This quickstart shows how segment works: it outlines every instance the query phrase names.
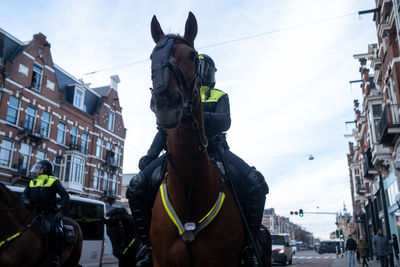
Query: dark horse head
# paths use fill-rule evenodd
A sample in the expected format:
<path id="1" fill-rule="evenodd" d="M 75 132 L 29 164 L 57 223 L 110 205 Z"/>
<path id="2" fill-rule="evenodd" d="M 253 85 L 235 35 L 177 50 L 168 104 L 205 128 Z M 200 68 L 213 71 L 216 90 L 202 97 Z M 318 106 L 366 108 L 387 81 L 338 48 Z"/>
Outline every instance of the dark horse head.
<path id="1" fill-rule="evenodd" d="M 122 263 L 124 262 L 132 264 L 131 260 L 135 260 L 135 258 L 137 247 L 137 242 L 134 241 L 135 237 L 135 226 L 133 218 L 129 215 L 125 208 L 115 208 L 108 213 L 109 219 L 106 220 L 107 234 L 110 238 L 112 245 L 113 251 L 113 255 L 118 258 L 120 262 L 119 266 L 124 266 Z"/>
<path id="2" fill-rule="evenodd" d="M 151 23 L 151 28 L 152 38 L 157 44 L 153 51 L 151 56 L 152 64 L 152 79 L 153 83 L 151 103 L 151 110 L 155 113 L 158 126 L 167 129 L 175 128 L 181 121 L 185 114 L 190 114 L 194 105 L 199 103 L 192 103 L 199 98 L 195 98 L 197 92 L 196 88 L 198 84 L 198 71 L 197 73 L 198 57 L 197 53 L 194 47 L 194 40 L 197 34 L 197 21 L 193 14 L 190 12 L 185 25 L 185 32 L 183 37 L 172 34 L 165 35 L 156 17 L 154 16 Z"/>

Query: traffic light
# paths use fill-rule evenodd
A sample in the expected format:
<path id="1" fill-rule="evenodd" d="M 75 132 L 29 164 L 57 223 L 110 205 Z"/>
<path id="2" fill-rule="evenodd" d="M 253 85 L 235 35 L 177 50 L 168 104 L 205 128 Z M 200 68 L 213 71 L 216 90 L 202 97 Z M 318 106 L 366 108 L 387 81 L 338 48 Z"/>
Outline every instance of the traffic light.
<path id="1" fill-rule="evenodd" d="M 297 215 L 298 215 L 298 211 L 295 211 L 294 214 Z"/>
<path id="2" fill-rule="evenodd" d="M 339 230 L 336 230 L 336 238 L 339 238 Z"/>
<path id="3" fill-rule="evenodd" d="M 290 211 L 290 215 L 293 215 L 293 211 Z"/>
<path id="4" fill-rule="evenodd" d="M 340 229 L 340 238 L 343 238 L 343 231 L 344 230 Z"/>
<path id="5" fill-rule="evenodd" d="M 299 216 L 302 217 L 304 216 L 303 210 L 301 209 L 299 209 Z"/>

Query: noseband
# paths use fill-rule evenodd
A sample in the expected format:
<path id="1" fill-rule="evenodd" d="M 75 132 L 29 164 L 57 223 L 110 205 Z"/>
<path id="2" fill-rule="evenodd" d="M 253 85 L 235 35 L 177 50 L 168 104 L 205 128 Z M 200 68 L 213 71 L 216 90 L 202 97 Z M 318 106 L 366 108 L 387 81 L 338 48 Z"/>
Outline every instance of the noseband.
<path id="1" fill-rule="evenodd" d="M 193 44 L 178 36 L 165 36 L 158 42 L 151 55 L 152 65 L 151 67 L 152 71 L 152 76 L 153 88 L 151 89 L 152 93 L 159 94 L 163 93 L 168 87 L 170 76 L 170 71 L 172 71 L 177 81 L 181 92 L 184 87 L 185 88 L 187 96 L 184 101 L 184 114 L 188 117 L 192 116 L 194 100 L 198 91 L 196 87 L 196 80 L 199 76 L 198 69 L 198 54 L 193 45 Z M 176 41 L 180 42 L 190 47 L 194 50 L 192 59 L 195 65 L 195 75 L 190 79 L 186 79 L 181 68 L 172 61 L 172 52 Z"/>

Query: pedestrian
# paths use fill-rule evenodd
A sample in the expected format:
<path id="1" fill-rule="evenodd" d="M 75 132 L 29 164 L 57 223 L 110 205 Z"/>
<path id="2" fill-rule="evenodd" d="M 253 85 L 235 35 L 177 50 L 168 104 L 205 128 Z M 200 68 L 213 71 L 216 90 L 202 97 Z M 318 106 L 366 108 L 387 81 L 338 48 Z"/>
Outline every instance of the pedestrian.
<path id="1" fill-rule="evenodd" d="M 373 244 L 373 249 L 374 253 L 377 257 L 381 263 L 381 267 L 388 267 L 388 256 L 391 248 L 390 245 L 389 240 L 383 235 L 382 231 L 383 230 L 379 228 L 377 231 L 376 235 L 374 236 L 372 244 Z"/>
<path id="2" fill-rule="evenodd" d="M 362 258 L 362 265 L 363 267 L 366 266 L 368 267 L 368 250 L 369 252 L 368 244 L 366 240 L 363 236 L 360 236 L 360 240 L 358 246 L 360 258 Z"/>
<path id="3" fill-rule="evenodd" d="M 397 236 L 394 234 L 392 234 L 392 245 L 396 259 L 397 259 L 398 262 L 399 260 L 399 246 Z"/>
<path id="4" fill-rule="evenodd" d="M 355 240 L 352 237 L 352 235 L 349 235 L 346 244 L 346 250 L 348 254 L 348 267 L 355 266 L 355 252 L 357 248 L 357 244 Z"/>

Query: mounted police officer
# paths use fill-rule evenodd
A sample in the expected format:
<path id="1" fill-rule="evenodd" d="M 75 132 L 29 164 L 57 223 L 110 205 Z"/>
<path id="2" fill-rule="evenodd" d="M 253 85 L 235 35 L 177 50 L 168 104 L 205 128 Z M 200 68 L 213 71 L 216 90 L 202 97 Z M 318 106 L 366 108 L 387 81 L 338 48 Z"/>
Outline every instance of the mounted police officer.
<path id="1" fill-rule="evenodd" d="M 224 160 L 227 164 L 234 184 L 239 196 L 251 234 L 256 240 L 261 224 L 265 201 L 265 197 L 268 192 L 268 187 L 262 174 L 253 167 L 251 167 L 239 157 L 230 151 L 226 139 L 226 132 L 231 126 L 230 109 L 228 94 L 218 89 L 214 88 L 216 82 L 215 77 L 216 68 L 213 60 L 207 55 L 203 54 L 199 55 L 198 72 L 201 82 L 200 92 L 203 105 L 203 109 L 205 132 L 209 143 L 207 149 L 209 156 L 217 162 L 221 162 L 219 150 L 221 150 Z M 165 130 L 160 129 L 157 133 L 150 148 L 145 156 L 140 159 L 139 164 L 140 172 L 131 179 L 126 195 L 128 199 L 137 230 L 137 234 L 143 245 L 139 252 L 137 266 L 151 266 L 151 249 L 149 245 L 149 230 L 151 218 L 151 209 L 161 181 L 160 173 L 154 170 L 161 168 L 160 167 L 166 155 L 159 156 L 162 150 L 166 150 L 166 142 L 167 134 Z M 249 236 L 247 236 L 243 255 L 245 266 L 260 266 L 255 256 L 250 240 Z"/>
<path id="2" fill-rule="evenodd" d="M 55 235 L 55 244 L 54 249 L 49 250 L 56 252 L 51 259 L 51 266 L 59 266 L 62 259 L 64 238 L 63 233 L 62 217 L 66 214 L 69 200 L 69 195 L 57 177 L 53 177 L 53 164 L 48 160 L 41 160 L 32 167 L 30 174 L 36 178 L 31 181 L 22 194 L 22 198 L 24 202 L 28 207 L 32 207 L 37 213 L 43 215 L 42 220 L 42 233 L 45 234 L 46 242 L 48 242 L 48 234 L 52 231 Z M 57 206 L 57 202 L 56 193 L 61 197 L 61 209 L 59 210 Z"/>

